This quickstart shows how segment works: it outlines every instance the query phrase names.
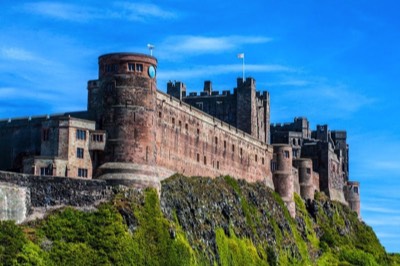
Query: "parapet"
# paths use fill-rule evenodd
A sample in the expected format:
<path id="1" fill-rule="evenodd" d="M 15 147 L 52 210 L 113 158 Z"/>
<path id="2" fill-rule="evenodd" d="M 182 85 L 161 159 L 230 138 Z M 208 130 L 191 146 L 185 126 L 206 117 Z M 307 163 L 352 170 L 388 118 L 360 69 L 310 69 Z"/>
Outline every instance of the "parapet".
<path id="1" fill-rule="evenodd" d="M 152 78 L 154 78 L 156 74 L 157 63 L 157 59 L 155 57 L 143 54 L 135 53 L 111 53 L 100 56 L 98 60 L 99 64 L 99 78 L 107 76 L 112 76 L 116 74 L 128 74 L 143 75 L 147 74 Z"/>

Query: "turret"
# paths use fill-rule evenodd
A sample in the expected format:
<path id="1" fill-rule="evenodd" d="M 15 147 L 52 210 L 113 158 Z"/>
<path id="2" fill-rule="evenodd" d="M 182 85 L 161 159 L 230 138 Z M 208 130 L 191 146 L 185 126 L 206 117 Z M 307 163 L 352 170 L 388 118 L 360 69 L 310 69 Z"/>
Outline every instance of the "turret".
<path id="1" fill-rule="evenodd" d="M 345 193 L 346 201 L 348 202 L 350 209 L 356 212 L 359 218 L 360 218 L 360 195 L 359 186 L 360 186 L 359 182 L 353 181 L 348 181 L 345 188 Z"/>
<path id="2" fill-rule="evenodd" d="M 282 198 L 286 205 L 291 216 L 295 218 L 295 205 L 293 197 L 294 191 L 294 185 L 292 171 L 292 148 L 290 145 L 280 144 L 273 144 L 273 158 L 272 165 L 273 179 L 275 190 Z"/>
<path id="3" fill-rule="evenodd" d="M 155 140 L 155 130 L 156 86 L 156 75 L 157 61 L 154 57 L 142 54 L 128 53 L 115 53 L 103 55 L 99 57 L 99 88 L 101 96 L 101 106 L 97 106 L 96 114 L 99 120 L 98 123 L 107 134 L 107 141 L 104 155 L 102 159 L 104 164 L 100 167 L 98 175 L 102 175 L 102 179 L 116 179 L 120 180 L 133 179 L 143 179 L 143 166 L 154 166 L 156 153 Z"/>
<path id="4" fill-rule="evenodd" d="M 300 187 L 300 196 L 304 199 L 309 199 L 313 200 L 314 198 L 315 186 L 313 182 L 312 160 L 310 159 L 306 159 L 300 158 L 302 159 L 297 159 L 293 160 L 293 166 L 297 168 L 298 170 L 299 181 Z"/>

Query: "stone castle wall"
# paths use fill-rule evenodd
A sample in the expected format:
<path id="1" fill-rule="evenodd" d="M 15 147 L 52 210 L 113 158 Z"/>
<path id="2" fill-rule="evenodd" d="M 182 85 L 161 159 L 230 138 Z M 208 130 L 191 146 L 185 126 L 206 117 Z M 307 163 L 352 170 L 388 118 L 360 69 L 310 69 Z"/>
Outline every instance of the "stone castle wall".
<path id="1" fill-rule="evenodd" d="M 236 178 L 245 179 L 250 182 L 261 181 L 273 188 L 270 164 L 272 157 L 272 147 L 264 142 L 256 139 L 248 134 L 221 121 L 175 98 L 158 91 L 157 96 L 156 140 L 157 146 L 156 164 L 187 175 L 199 175 L 215 177 L 221 175 L 230 175 Z"/>
<path id="2" fill-rule="evenodd" d="M 114 194 L 113 189 L 105 180 L 94 180 L 71 178 L 48 176 L 36 176 L 24 174 L 0 171 L 0 216 L 6 216 L 18 222 L 22 222 L 31 219 L 43 217 L 48 210 L 65 206 L 73 206 L 83 208 L 91 208 L 100 202 L 110 200 Z"/>

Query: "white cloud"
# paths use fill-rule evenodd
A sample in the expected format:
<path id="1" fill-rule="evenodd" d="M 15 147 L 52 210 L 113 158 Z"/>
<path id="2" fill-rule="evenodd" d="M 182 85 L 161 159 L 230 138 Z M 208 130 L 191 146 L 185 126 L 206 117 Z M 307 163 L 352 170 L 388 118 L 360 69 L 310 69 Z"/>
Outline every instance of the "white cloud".
<path id="1" fill-rule="evenodd" d="M 382 216 L 375 218 L 376 217 L 371 217 L 365 220 L 366 223 L 371 226 L 400 226 L 400 216 L 395 216 L 391 215 L 390 218 L 386 216 Z"/>
<path id="2" fill-rule="evenodd" d="M 93 18 L 99 15 L 94 10 L 90 10 L 88 7 L 84 7 L 71 4 L 60 3 L 54 2 L 37 2 L 35 3 L 29 3 L 24 6 L 24 9 L 29 12 L 40 15 L 54 18 L 62 20 L 77 21 L 85 21 Z"/>
<path id="3" fill-rule="evenodd" d="M 20 48 L 10 47 L 4 47 L 0 48 L 0 54 L 2 58 L 11 60 L 26 61 L 40 61 L 44 62 L 44 60 L 38 57 L 32 53 L 26 50 Z"/>
<path id="4" fill-rule="evenodd" d="M 244 45 L 253 44 L 260 44 L 272 41 L 271 38 L 260 36 L 245 36 L 235 35 L 212 37 L 213 36 L 190 35 L 178 35 L 176 36 L 171 36 L 167 38 L 159 44 L 156 44 L 157 56 L 160 59 L 174 61 L 178 61 L 184 58 L 186 59 L 190 56 L 195 56 L 207 54 L 218 54 L 232 52 L 234 56 L 231 58 L 236 58 L 236 53 L 246 52 L 242 50 Z"/>
<path id="5" fill-rule="evenodd" d="M 347 117 L 352 113 L 356 112 L 359 110 L 376 102 L 376 99 L 357 92 L 352 89 L 342 85 L 332 86 L 322 84 L 318 83 L 310 83 L 310 85 L 300 89 L 298 85 L 296 88 L 284 90 L 280 96 L 286 102 L 290 101 L 296 103 L 296 105 L 300 104 L 306 108 L 304 109 L 307 113 L 311 113 L 323 115 L 326 117 Z"/>
<path id="6" fill-rule="evenodd" d="M 400 210 L 395 209 L 391 208 L 376 206 L 372 205 L 368 205 L 363 202 L 362 207 L 362 211 L 385 214 L 400 214 Z"/>
<path id="7" fill-rule="evenodd" d="M 126 18 L 130 20 L 144 20 L 148 18 L 173 19 L 178 17 L 176 13 L 168 10 L 163 9 L 159 6 L 152 4 L 137 3 L 123 2 L 119 2 L 115 5 L 123 9 L 114 10 L 115 14 L 120 14 L 119 17 L 122 18 Z"/>
<path id="8" fill-rule="evenodd" d="M 22 88 L 4 87 L 0 87 L 0 98 L 5 99 L 16 99 L 21 100 L 21 96 L 22 94 L 24 99 L 46 100 L 57 100 L 59 96 L 53 92 L 39 91 L 33 91 L 32 89 L 28 88 Z"/>
<path id="9" fill-rule="evenodd" d="M 160 79 L 181 79 L 183 80 L 192 78 L 203 77 L 207 77 L 220 75 L 224 74 L 235 73 L 241 74 L 242 68 L 242 64 L 228 64 L 226 65 L 219 65 L 197 66 L 191 69 L 179 69 L 160 72 L 157 77 Z M 288 67 L 280 65 L 272 65 L 264 64 L 258 65 L 254 64 L 246 65 L 246 73 L 263 72 L 285 72 L 296 71 Z"/>
<path id="10" fill-rule="evenodd" d="M 101 9 L 93 7 L 85 6 L 74 4 L 68 4 L 60 2 L 52 2 L 45 1 L 39 2 L 25 4 L 22 9 L 28 12 L 39 15 L 56 19 L 77 22 L 84 22 L 92 20 L 118 19 L 125 20 L 146 21 L 144 20 L 154 18 L 163 19 L 172 19 L 177 17 L 176 13 L 172 11 L 166 10 L 157 5 L 151 4 L 124 2 L 117 2 Z"/>

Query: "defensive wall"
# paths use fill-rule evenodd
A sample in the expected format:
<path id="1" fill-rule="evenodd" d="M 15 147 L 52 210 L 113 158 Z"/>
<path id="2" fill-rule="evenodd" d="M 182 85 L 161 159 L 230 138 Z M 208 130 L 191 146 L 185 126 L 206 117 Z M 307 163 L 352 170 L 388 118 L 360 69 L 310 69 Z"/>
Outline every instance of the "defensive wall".
<path id="1" fill-rule="evenodd" d="M 4 127 L 0 127 L 1 143 L 9 142 L 7 150 L 3 148 L 3 152 L 13 152 L 7 168 L 22 171 L 21 166 L 13 164 L 17 156 L 23 163 L 23 172 L 34 174 L 30 176 L 0 175 L 0 180 L 6 183 L 14 177 L 20 187 L 32 187 L 34 192 L 21 189 L 21 195 L 29 195 L 32 207 L 41 202 L 47 206 L 67 204 L 75 206 L 81 204 L 80 198 L 88 197 L 88 202 L 108 197 L 109 186 L 121 184 L 133 187 L 154 187 L 160 190 L 160 181 L 177 172 L 190 176 L 197 175 L 214 177 L 221 175 L 228 175 L 251 182 L 262 182 L 274 189 L 281 195 L 291 215 L 295 217 L 294 191 L 306 199 L 312 199 L 315 191 L 323 190 L 332 199 L 347 203 L 359 213 L 359 183 L 347 183 L 343 178 L 341 168 L 341 154 L 348 150 L 345 133 L 339 132 L 333 136 L 341 146 L 334 150 L 333 139 L 320 130 L 312 134 L 321 134 L 315 137 L 327 141 L 311 142 L 305 139 L 310 137 L 309 123 L 305 118 L 299 118 L 294 125 L 276 126 L 277 140 L 287 144 L 268 144 L 269 128 L 269 93 L 257 94 L 254 79 L 238 80 L 235 97 L 231 98 L 225 107 L 236 105 L 236 109 L 244 107 L 242 114 L 237 110 L 236 118 L 231 121 L 235 126 L 205 112 L 184 102 L 181 90 L 177 98 L 157 90 L 156 76 L 157 60 L 152 56 L 130 53 L 116 53 L 99 56 L 99 79 L 88 81 L 88 112 L 76 112 L 66 116 L 12 121 L 3 121 Z M 74 181 L 53 177 L 57 175 L 79 177 L 84 169 L 84 177 L 98 179 L 94 184 L 79 178 Z M 206 84 L 204 97 L 211 103 L 218 103 L 212 96 L 219 97 L 216 93 L 212 93 L 211 84 Z M 44 165 L 51 165 L 51 173 L 46 172 Z M 294 134 L 279 133 L 282 128 Z M 47 177 L 38 177 L 44 171 Z M 22 154 L 15 155 L 15 148 Z M 196 100 L 193 94 L 189 99 Z M 173 85 L 181 87 L 180 83 Z M 226 110 L 221 113 L 226 116 Z"/>
<path id="2" fill-rule="evenodd" d="M 155 75 L 150 75 L 150 70 L 155 71 L 157 67 L 157 60 L 153 57 L 139 54 L 123 53 L 103 55 L 99 59 L 99 79 L 88 83 L 89 112 L 94 113 L 99 126 L 107 132 L 107 140 L 103 162 L 108 167 L 96 175 L 101 179 L 108 179 L 113 172 L 113 179 L 129 179 L 134 180 L 138 172 L 134 165 L 148 165 L 151 169 L 149 175 L 152 180 L 156 179 L 161 180 L 174 172 L 179 172 L 188 175 L 201 175 L 214 177 L 221 175 L 230 175 L 236 178 L 241 178 L 251 182 L 260 181 L 265 182 L 268 186 L 273 187 L 270 163 L 272 156 L 272 147 L 264 142 L 205 113 L 171 96 L 157 90 Z M 125 176 L 118 177 L 118 170 Z M 126 173 L 130 173 L 131 177 L 127 177 Z"/>
<path id="3" fill-rule="evenodd" d="M 0 171 L 0 220 L 14 220 L 18 223 L 37 218 L 41 218 L 50 210 L 66 206 L 73 206 L 85 209 L 89 209 L 101 202 L 110 200 L 114 194 L 113 187 L 103 180 L 93 180 L 87 179 L 31 175 Z"/>

